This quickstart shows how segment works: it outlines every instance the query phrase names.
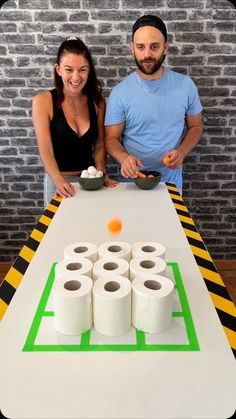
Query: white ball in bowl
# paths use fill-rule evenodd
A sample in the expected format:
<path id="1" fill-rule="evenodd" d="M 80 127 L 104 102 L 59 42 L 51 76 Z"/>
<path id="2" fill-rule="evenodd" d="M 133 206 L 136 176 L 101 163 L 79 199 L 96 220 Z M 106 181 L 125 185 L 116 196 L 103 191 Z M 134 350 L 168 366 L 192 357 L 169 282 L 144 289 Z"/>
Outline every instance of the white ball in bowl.
<path id="1" fill-rule="evenodd" d="M 90 176 L 93 175 L 91 176 L 96 176 L 97 172 L 96 168 L 93 166 L 89 166 L 87 170 Z"/>
<path id="2" fill-rule="evenodd" d="M 87 170 L 83 170 L 81 173 L 81 178 L 88 178 L 89 176 L 89 174 Z"/>

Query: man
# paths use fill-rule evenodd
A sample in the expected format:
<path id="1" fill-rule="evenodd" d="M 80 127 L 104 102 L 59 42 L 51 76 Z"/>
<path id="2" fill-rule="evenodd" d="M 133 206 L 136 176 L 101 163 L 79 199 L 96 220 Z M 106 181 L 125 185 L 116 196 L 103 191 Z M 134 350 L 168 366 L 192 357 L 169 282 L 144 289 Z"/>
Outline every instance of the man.
<path id="1" fill-rule="evenodd" d="M 138 170 L 156 170 L 162 173 L 162 181 L 175 183 L 182 192 L 182 165 L 184 158 L 194 147 L 199 142 L 202 132 L 202 119 L 201 114 L 202 108 L 196 87 L 191 78 L 166 68 L 163 64 L 168 47 L 166 26 L 161 19 L 153 15 L 144 15 L 137 20 L 133 26 L 131 49 L 138 69 L 127 77 L 113 89 L 108 101 L 105 120 L 106 132 L 106 142 L 107 152 L 120 163 L 122 178 L 136 178 Z"/>

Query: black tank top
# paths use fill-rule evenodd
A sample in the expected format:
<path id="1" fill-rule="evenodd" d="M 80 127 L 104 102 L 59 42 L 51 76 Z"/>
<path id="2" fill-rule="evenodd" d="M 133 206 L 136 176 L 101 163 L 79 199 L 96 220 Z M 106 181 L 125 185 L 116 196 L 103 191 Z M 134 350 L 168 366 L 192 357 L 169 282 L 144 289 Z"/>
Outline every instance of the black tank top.
<path id="1" fill-rule="evenodd" d="M 54 154 L 57 163 L 60 171 L 66 172 L 75 171 L 80 171 L 87 168 L 91 165 L 94 165 L 94 157 L 93 159 L 94 146 L 98 136 L 98 129 L 97 116 L 94 103 L 90 98 L 88 101 L 90 124 L 89 128 L 82 136 L 78 136 L 75 132 L 69 125 L 67 122 L 62 108 L 58 106 L 56 89 L 51 90 L 53 105 L 53 117 L 50 123 L 50 129 Z"/>

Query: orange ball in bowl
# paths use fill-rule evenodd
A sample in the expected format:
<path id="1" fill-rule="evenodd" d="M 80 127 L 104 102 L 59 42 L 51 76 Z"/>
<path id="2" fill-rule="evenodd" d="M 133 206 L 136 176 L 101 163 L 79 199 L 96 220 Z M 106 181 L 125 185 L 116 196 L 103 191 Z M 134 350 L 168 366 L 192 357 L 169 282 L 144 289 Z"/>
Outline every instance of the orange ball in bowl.
<path id="1" fill-rule="evenodd" d="M 145 174 L 141 172 L 137 172 L 137 177 L 141 178 L 145 178 L 147 176 Z"/>
<path id="2" fill-rule="evenodd" d="M 109 220 L 107 225 L 108 231 L 112 234 L 119 234 L 121 232 L 122 228 L 122 223 L 120 219 L 118 218 L 113 218 Z"/>

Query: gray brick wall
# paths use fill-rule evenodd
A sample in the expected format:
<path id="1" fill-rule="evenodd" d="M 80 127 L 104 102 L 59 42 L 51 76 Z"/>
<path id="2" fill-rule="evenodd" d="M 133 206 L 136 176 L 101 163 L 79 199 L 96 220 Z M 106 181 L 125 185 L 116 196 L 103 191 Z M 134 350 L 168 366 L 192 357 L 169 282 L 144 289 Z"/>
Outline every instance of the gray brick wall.
<path id="1" fill-rule="evenodd" d="M 32 98 L 36 93 L 52 87 L 52 66 L 58 46 L 65 37 L 75 34 L 80 36 L 91 49 L 96 65 L 97 71 L 107 97 L 114 85 L 125 77 L 135 66 L 127 45 L 130 40 L 131 27 L 136 18 L 145 13 L 155 13 L 162 17 L 167 25 L 171 47 L 166 63 L 172 68 L 191 76 L 197 84 L 204 108 L 204 135 L 198 146 L 186 160 L 184 174 L 184 198 L 212 256 L 217 259 L 236 259 L 236 114 L 236 66 L 235 25 L 236 11 L 231 1 L 224 0 L 24 0 L 7 0 L 0 10 L 0 261 L 13 261 L 36 223 L 43 210 L 43 193 L 42 188 L 43 170 L 38 154 L 31 118 L 31 106 Z M 109 159 L 110 173 L 117 172 L 117 166 Z"/>

